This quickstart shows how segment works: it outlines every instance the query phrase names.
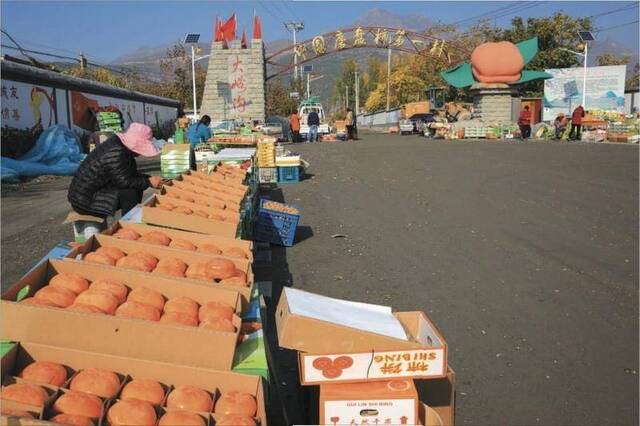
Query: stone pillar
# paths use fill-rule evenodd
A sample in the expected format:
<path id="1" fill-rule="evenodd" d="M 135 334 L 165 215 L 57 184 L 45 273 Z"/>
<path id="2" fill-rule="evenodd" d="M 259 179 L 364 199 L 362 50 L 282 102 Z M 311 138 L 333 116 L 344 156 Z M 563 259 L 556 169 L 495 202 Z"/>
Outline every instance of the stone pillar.
<path id="1" fill-rule="evenodd" d="M 512 98 L 514 91 L 511 87 L 505 84 L 477 83 L 471 86 L 471 92 L 473 96 L 474 117 L 486 123 L 508 124 L 512 122 Z"/>
<path id="2" fill-rule="evenodd" d="M 247 48 L 242 48 L 239 40 L 230 42 L 227 49 L 223 48 L 223 42 L 213 42 L 211 52 L 200 110 L 200 115 L 206 114 L 211 116 L 213 122 L 228 119 L 234 119 L 248 122 L 252 120 L 265 121 L 265 66 L 264 45 L 262 40 L 254 39 Z"/>

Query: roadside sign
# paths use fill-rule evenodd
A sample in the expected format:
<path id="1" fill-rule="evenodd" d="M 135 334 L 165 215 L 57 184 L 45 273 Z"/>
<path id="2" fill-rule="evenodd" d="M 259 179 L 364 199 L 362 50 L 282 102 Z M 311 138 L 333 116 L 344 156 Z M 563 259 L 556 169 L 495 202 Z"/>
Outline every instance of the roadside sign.
<path id="1" fill-rule="evenodd" d="M 299 94 L 298 92 L 290 92 L 290 98 L 297 99 L 298 99 L 300 95 Z"/>
<path id="2" fill-rule="evenodd" d="M 311 73 L 313 70 L 313 65 L 304 65 L 303 68 L 303 72 L 306 73 Z"/>

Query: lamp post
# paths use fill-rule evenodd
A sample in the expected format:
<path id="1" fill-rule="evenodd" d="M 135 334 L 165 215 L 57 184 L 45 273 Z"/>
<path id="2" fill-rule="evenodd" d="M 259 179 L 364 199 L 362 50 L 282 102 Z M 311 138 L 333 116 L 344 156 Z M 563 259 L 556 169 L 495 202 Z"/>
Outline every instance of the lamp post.
<path id="1" fill-rule="evenodd" d="M 197 111 L 196 88 L 195 61 L 195 46 L 199 40 L 200 34 L 189 33 L 185 36 L 184 43 L 191 45 L 191 54 L 192 76 L 193 100 L 193 108 L 194 120 L 197 120 Z"/>
<path id="2" fill-rule="evenodd" d="M 586 104 L 586 84 L 587 72 L 588 50 L 588 42 L 596 39 L 590 31 L 579 31 L 578 35 L 580 39 L 584 44 L 584 49 L 583 80 L 583 92 L 582 105 L 584 109 L 587 109 Z"/>

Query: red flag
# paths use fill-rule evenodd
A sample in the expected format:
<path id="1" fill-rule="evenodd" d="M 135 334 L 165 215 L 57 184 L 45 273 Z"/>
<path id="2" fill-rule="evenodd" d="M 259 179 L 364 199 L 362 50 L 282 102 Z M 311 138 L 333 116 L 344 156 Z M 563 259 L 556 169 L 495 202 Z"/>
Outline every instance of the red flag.
<path id="1" fill-rule="evenodd" d="M 246 32 L 247 31 L 243 30 L 241 41 L 241 47 L 243 48 L 247 48 L 247 41 Z"/>
<path id="2" fill-rule="evenodd" d="M 261 29 L 261 23 L 259 18 L 256 14 L 254 17 L 253 35 L 252 39 L 260 39 L 262 38 Z"/>
<path id="3" fill-rule="evenodd" d="M 236 16 L 234 13 L 231 18 L 221 26 L 221 31 L 223 35 L 224 40 L 227 41 L 236 40 Z"/>

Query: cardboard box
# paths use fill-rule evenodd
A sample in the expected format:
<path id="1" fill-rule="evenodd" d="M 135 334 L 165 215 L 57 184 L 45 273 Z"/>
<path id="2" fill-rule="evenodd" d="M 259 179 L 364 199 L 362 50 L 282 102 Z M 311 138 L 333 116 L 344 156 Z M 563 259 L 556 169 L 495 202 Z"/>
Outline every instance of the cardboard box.
<path id="1" fill-rule="evenodd" d="M 221 258 L 230 260 L 235 264 L 236 268 L 244 272 L 247 278 L 247 287 L 223 285 L 218 283 L 149 273 L 120 268 L 114 266 L 102 265 L 110 270 L 121 270 L 127 273 L 155 277 L 163 277 L 178 282 L 188 282 L 203 285 L 209 288 L 223 289 L 237 293 L 248 301 L 250 297 L 254 281 L 253 271 L 249 260 L 245 259 L 193 252 L 161 246 L 120 239 L 106 235 L 95 235 L 82 245 L 72 250 L 64 260 L 79 263 L 86 263 L 82 259 L 85 254 L 95 250 L 103 245 L 118 248 L 127 254 L 139 251 L 144 251 L 159 259 L 177 258 L 189 265 L 195 262 L 204 262 L 214 258 Z"/>
<path id="2" fill-rule="evenodd" d="M 142 205 L 142 220 L 146 223 L 178 229 L 186 230 L 199 233 L 216 235 L 229 238 L 235 238 L 238 232 L 239 222 L 235 222 L 217 221 L 206 218 L 190 215 L 182 214 L 156 208 L 157 199 L 155 195 Z"/>
<path id="3" fill-rule="evenodd" d="M 436 378 L 445 376 L 447 369 L 447 343 L 432 322 L 424 312 L 397 312 L 392 314 L 400 323 L 406 334 L 406 340 L 359 329 L 339 323 L 299 314 L 299 306 L 290 306 L 288 295 L 303 294 L 310 297 L 309 303 L 318 306 L 323 302 L 322 313 L 328 315 L 332 311 L 335 302 L 345 302 L 338 300 L 314 295 L 310 293 L 288 288 L 284 288 L 276 310 L 276 323 L 279 346 L 299 351 L 299 366 L 302 385 L 309 385 L 335 382 L 357 382 L 365 380 L 388 380 L 394 378 Z M 346 357 L 350 359 L 349 366 L 341 368 L 340 372 L 326 372 L 326 363 L 334 363 L 339 358 Z M 348 306 L 343 303 L 337 303 L 334 312 L 336 317 L 343 317 L 349 315 Z M 355 306 L 372 306 L 370 305 L 354 303 Z"/>
<path id="4" fill-rule="evenodd" d="M 419 424 L 419 404 L 417 392 L 412 380 L 401 380 L 353 383 L 329 384 L 320 385 L 319 406 L 319 425 L 348 425 L 375 424 L 414 425 Z"/>
<path id="5" fill-rule="evenodd" d="M 446 376 L 438 379 L 418 380 L 414 381 L 420 401 L 429 406 L 430 409 L 436 413 L 441 421 L 443 426 L 453 426 L 455 423 L 455 403 L 456 375 L 453 369 L 448 368 Z"/>
<path id="6" fill-rule="evenodd" d="M 218 180 L 216 177 L 222 175 L 218 174 L 213 174 L 211 178 L 207 178 L 201 175 L 203 174 L 197 175 L 190 173 L 181 175 L 181 180 L 187 183 L 193 184 L 195 186 L 215 190 L 219 190 L 228 193 L 242 196 L 246 195 L 248 188 L 246 185 L 238 184 L 238 180 L 231 177 L 227 179 L 223 175 L 222 180 Z"/>
<path id="7" fill-rule="evenodd" d="M 163 186 L 160 192 L 161 195 L 169 195 L 170 198 L 177 198 L 182 197 L 186 195 L 190 197 L 196 201 L 203 203 L 207 203 L 211 208 L 216 208 L 222 210 L 226 209 L 225 203 L 223 200 L 213 199 L 209 197 L 203 197 L 203 196 L 179 189 L 174 186 L 170 185 L 163 185 Z M 197 204 L 200 206 L 207 207 L 201 204 Z"/>
<path id="8" fill-rule="evenodd" d="M 130 288 L 147 287 L 158 291 L 168 298 L 180 296 L 190 297 L 201 304 L 215 300 L 227 303 L 239 310 L 241 305 L 237 293 L 197 285 L 145 274 L 136 274 L 125 270 L 82 262 L 50 260 L 36 268 L 3 294 L 0 303 L 0 316 L 3 325 L 2 338 L 16 341 L 23 340 L 44 344 L 56 344 L 101 352 L 224 370 L 231 369 L 241 323 L 240 317 L 232 319 L 238 330 L 232 333 L 98 314 L 77 312 L 64 309 L 27 305 L 15 302 L 33 294 L 48 283 L 51 277 L 59 273 L 76 273 L 91 281 L 98 279 L 110 279 L 122 282 Z"/>
<path id="9" fill-rule="evenodd" d="M 174 187 L 173 192 L 163 189 L 160 194 L 156 196 L 158 201 L 160 204 L 167 203 L 177 206 L 183 206 L 188 208 L 195 212 L 198 211 L 202 211 L 207 213 L 207 215 L 218 215 L 224 218 L 224 221 L 233 223 L 240 222 L 240 216 L 239 212 L 222 208 L 225 204 L 220 205 L 214 202 L 214 207 L 198 204 L 173 197 L 177 190 Z M 184 193 L 186 191 L 180 191 Z"/>
<path id="10" fill-rule="evenodd" d="M 131 229 L 142 235 L 149 232 L 156 231 L 160 231 L 172 239 L 182 239 L 187 240 L 197 246 L 204 244 L 213 244 L 217 246 L 224 252 L 232 248 L 243 250 L 249 263 L 253 263 L 253 242 L 204 234 L 202 234 L 159 227 L 120 221 L 115 223 L 112 227 L 104 231 L 103 234 L 108 235 L 112 235 L 120 229 Z"/>
<path id="11" fill-rule="evenodd" d="M 244 195 L 235 194 L 219 189 L 213 189 L 209 187 L 201 186 L 200 184 L 192 182 L 186 182 L 182 180 L 174 179 L 166 186 L 173 186 L 177 188 L 203 196 L 223 200 L 227 204 L 240 204 L 244 198 Z"/>
<path id="12" fill-rule="evenodd" d="M 122 356 L 116 356 L 95 351 L 86 351 L 71 347 L 56 345 L 46 345 L 26 341 L 22 341 L 2 357 L 2 374 L 16 374 L 33 361 L 45 360 L 62 364 L 74 371 L 95 367 L 110 370 L 134 379 L 147 379 L 157 381 L 166 386 L 192 385 L 208 390 L 217 389 L 219 395 L 233 391 L 247 392 L 256 398 L 257 406 L 256 417 L 261 426 L 267 426 L 267 420 L 264 394 L 261 378 L 259 377 L 171 363 L 166 363 Z M 11 418 L 13 424 L 35 424 L 32 420 L 19 423 L 17 419 Z M 3 423 L 9 418 L 3 417 Z"/>
<path id="13" fill-rule="evenodd" d="M 222 182 L 226 185 L 240 189 L 244 189 L 249 186 L 243 183 L 247 173 L 246 171 L 238 169 L 239 171 L 231 170 L 230 173 L 216 172 L 215 170 L 218 166 L 214 166 L 210 174 L 196 171 L 191 171 L 184 174 L 188 175 L 211 182 Z"/>

